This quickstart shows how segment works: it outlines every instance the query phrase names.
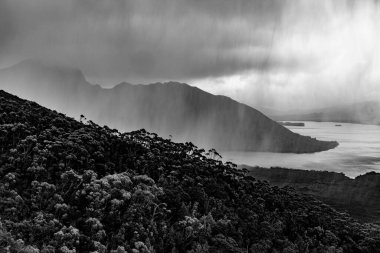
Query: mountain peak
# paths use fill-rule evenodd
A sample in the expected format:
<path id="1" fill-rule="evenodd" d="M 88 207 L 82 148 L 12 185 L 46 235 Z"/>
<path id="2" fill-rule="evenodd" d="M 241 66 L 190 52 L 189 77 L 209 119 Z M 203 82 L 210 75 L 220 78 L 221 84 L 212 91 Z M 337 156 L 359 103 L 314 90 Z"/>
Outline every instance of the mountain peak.
<path id="1" fill-rule="evenodd" d="M 333 142 L 325 142 L 298 135 L 281 126 L 253 108 L 223 96 L 216 96 L 200 89 L 184 83 L 176 82 L 155 83 L 148 85 L 133 85 L 126 83 L 122 83 L 109 90 L 99 88 L 87 82 L 79 69 L 42 61 L 28 60 L 8 69 L 4 78 L 4 71 L 0 71 L 0 81 L 1 87 L 18 95 L 27 95 L 29 99 L 76 117 L 81 113 L 95 122 L 106 124 L 123 131 L 134 130 L 142 128 L 166 136 L 172 135 L 176 141 L 190 141 L 205 148 L 215 148 L 219 150 L 248 151 L 261 151 L 307 153 L 321 151 L 336 147 L 339 143 Z"/>
<path id="2" fill-rule="evenodd" d="M 66 78 L 70 77 L 72 79 L 84 81 L 86 80 L 84 75 L 82 71 L 78 68 L 70 66 L 66 64 L 56 62 L 47 60 L 37 59 L 26 59 L 8 68 L 8 70 L 39 74 L 48 75 L 54 75 L 59 76 L 62 78 Z"/>

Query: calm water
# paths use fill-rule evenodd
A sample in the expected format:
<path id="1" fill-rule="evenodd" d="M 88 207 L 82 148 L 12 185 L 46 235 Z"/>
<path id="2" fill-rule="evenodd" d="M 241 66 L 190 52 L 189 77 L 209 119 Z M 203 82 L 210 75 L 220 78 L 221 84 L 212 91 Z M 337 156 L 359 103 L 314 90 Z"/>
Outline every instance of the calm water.
<path id="1" fill-rule="evenodd" d="M 311 154 L 288 154 L 274 153 L 252 152 L 222 152 L 223 160 L 233 162 L 237 164 L 243 164 L 253 166 L 257 165 L 265 167 L 278 166 L 292 168 L 314 170 L 325 170 L 337 172 L 342 172 L 348 176 L 353 177 L 371 171 L 375 171 L 380 173 L 380 126 L 327 122 L 305 122 L 305 127 L 299 127 L 287 126 L 292 131 L 303 135 L 315 137 L 320 140 L 335 140 L 339 142 L 339 146 L 332 150 Z M 339 123 L 340 127 L 334 126 Z"/>

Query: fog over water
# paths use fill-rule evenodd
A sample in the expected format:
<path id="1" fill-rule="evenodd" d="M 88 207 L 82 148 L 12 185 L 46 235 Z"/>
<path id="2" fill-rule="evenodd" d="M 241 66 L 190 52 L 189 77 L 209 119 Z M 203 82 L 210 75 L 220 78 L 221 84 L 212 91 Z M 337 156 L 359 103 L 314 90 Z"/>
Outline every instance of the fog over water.
<path id="1" fill-rule="evenodd" d="M 224 161 L 231 161 L 237 164 L 243 164 L 253 166 L 259 166 L 268 167 L 275 166 L 300 169 L 315 170 L 324 170 L 337 172 L 341 172 L 350 177 L 355 177 L 361 174 L 372 171 L 380 172 L 380 126 L 329 122 L 305 122 L 305 127 L 301 127 L 287 126 L 288 128 L 297 133 L 314 137 L 321 140 L 334 140 L 338 141 L 340 145 L 334 149 L 322 152 L 311 154 L 262 153 L 263 152 L 224 152 L 222 155 Z"/>

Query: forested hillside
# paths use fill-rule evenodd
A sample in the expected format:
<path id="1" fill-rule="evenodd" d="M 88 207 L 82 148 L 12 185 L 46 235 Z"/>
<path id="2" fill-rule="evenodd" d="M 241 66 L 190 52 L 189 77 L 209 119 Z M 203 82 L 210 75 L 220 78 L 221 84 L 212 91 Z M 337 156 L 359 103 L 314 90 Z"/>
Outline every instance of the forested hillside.
<path id="1" fill-rule="evenodd" d="M 360 224 L 346 214 L 340 213 L 311 197 L 298 194 L 290 188 L 271 187 L 267 182 L 259 181 L 239 170 L 232 164 L 223 164 L 218 158 L 218 153 L 214 150 L 206 152 L 189 143 L 176 143 L 143 130 L 125 133 L 106 127 L 102 127 L 84 119 L 80 122 L 0 90 L 0 252 L 131 252 L 135 253 L 162 252 L 350 252 L 378 252 L 380 248 L 380 228 L 370 224 Z"/>
<path id="2" fill-rule="evenodd" d="M 370 222 L 380 224 L 380 173 L 371 172 L 358 176 L 354 179 L 349 178 L 342 173 L 323 171 L 290 169 L 274 167 L 269 168 L 238 166 L 248 168 L 249 174 L 253 176 L 257 179 L 266 180 L 272 185 L 281 186 L 290 186 L 294 188 L 299 192 L 310 194 L 338 209 L 347 211 L 353 216 L 364 222 Z"/>

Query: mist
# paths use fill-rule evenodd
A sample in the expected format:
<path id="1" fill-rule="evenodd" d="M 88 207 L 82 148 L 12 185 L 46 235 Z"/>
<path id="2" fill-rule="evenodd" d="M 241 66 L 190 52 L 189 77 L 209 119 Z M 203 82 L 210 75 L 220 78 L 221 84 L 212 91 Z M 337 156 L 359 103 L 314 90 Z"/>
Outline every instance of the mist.
<path id="1" fill-rule="evenodd" d="M 282 1 L 276 0 L 264 1 L 254 0 L 223 1 L 209 0 L 202 1 L 192 0 L 128 1 L 112 0 L 105 1 L 73 0 L 62 1 L 54 0 L 0 0 L 0 67 L 7 67 L 25 59 L 36 58 L 59 62 L 80 68 L 88 80 L 104 87 L 112 87 L 123 81 L 134 83 L 146 83 L 168 81 L 186 82 L 212 93 L 226 95 L 252 106 L 260 106 L 291 111 L 296 108 L 313 108 L 340 104 L 343 99 L 345 103 L 375 100 L 379 97 L 380 89 L 377 84 L 380 80 L 380 74 L 376 71 L 380 66 L 379 32 L 380 15 L 377 1 L 340 0 L 336 1 Z"/>

